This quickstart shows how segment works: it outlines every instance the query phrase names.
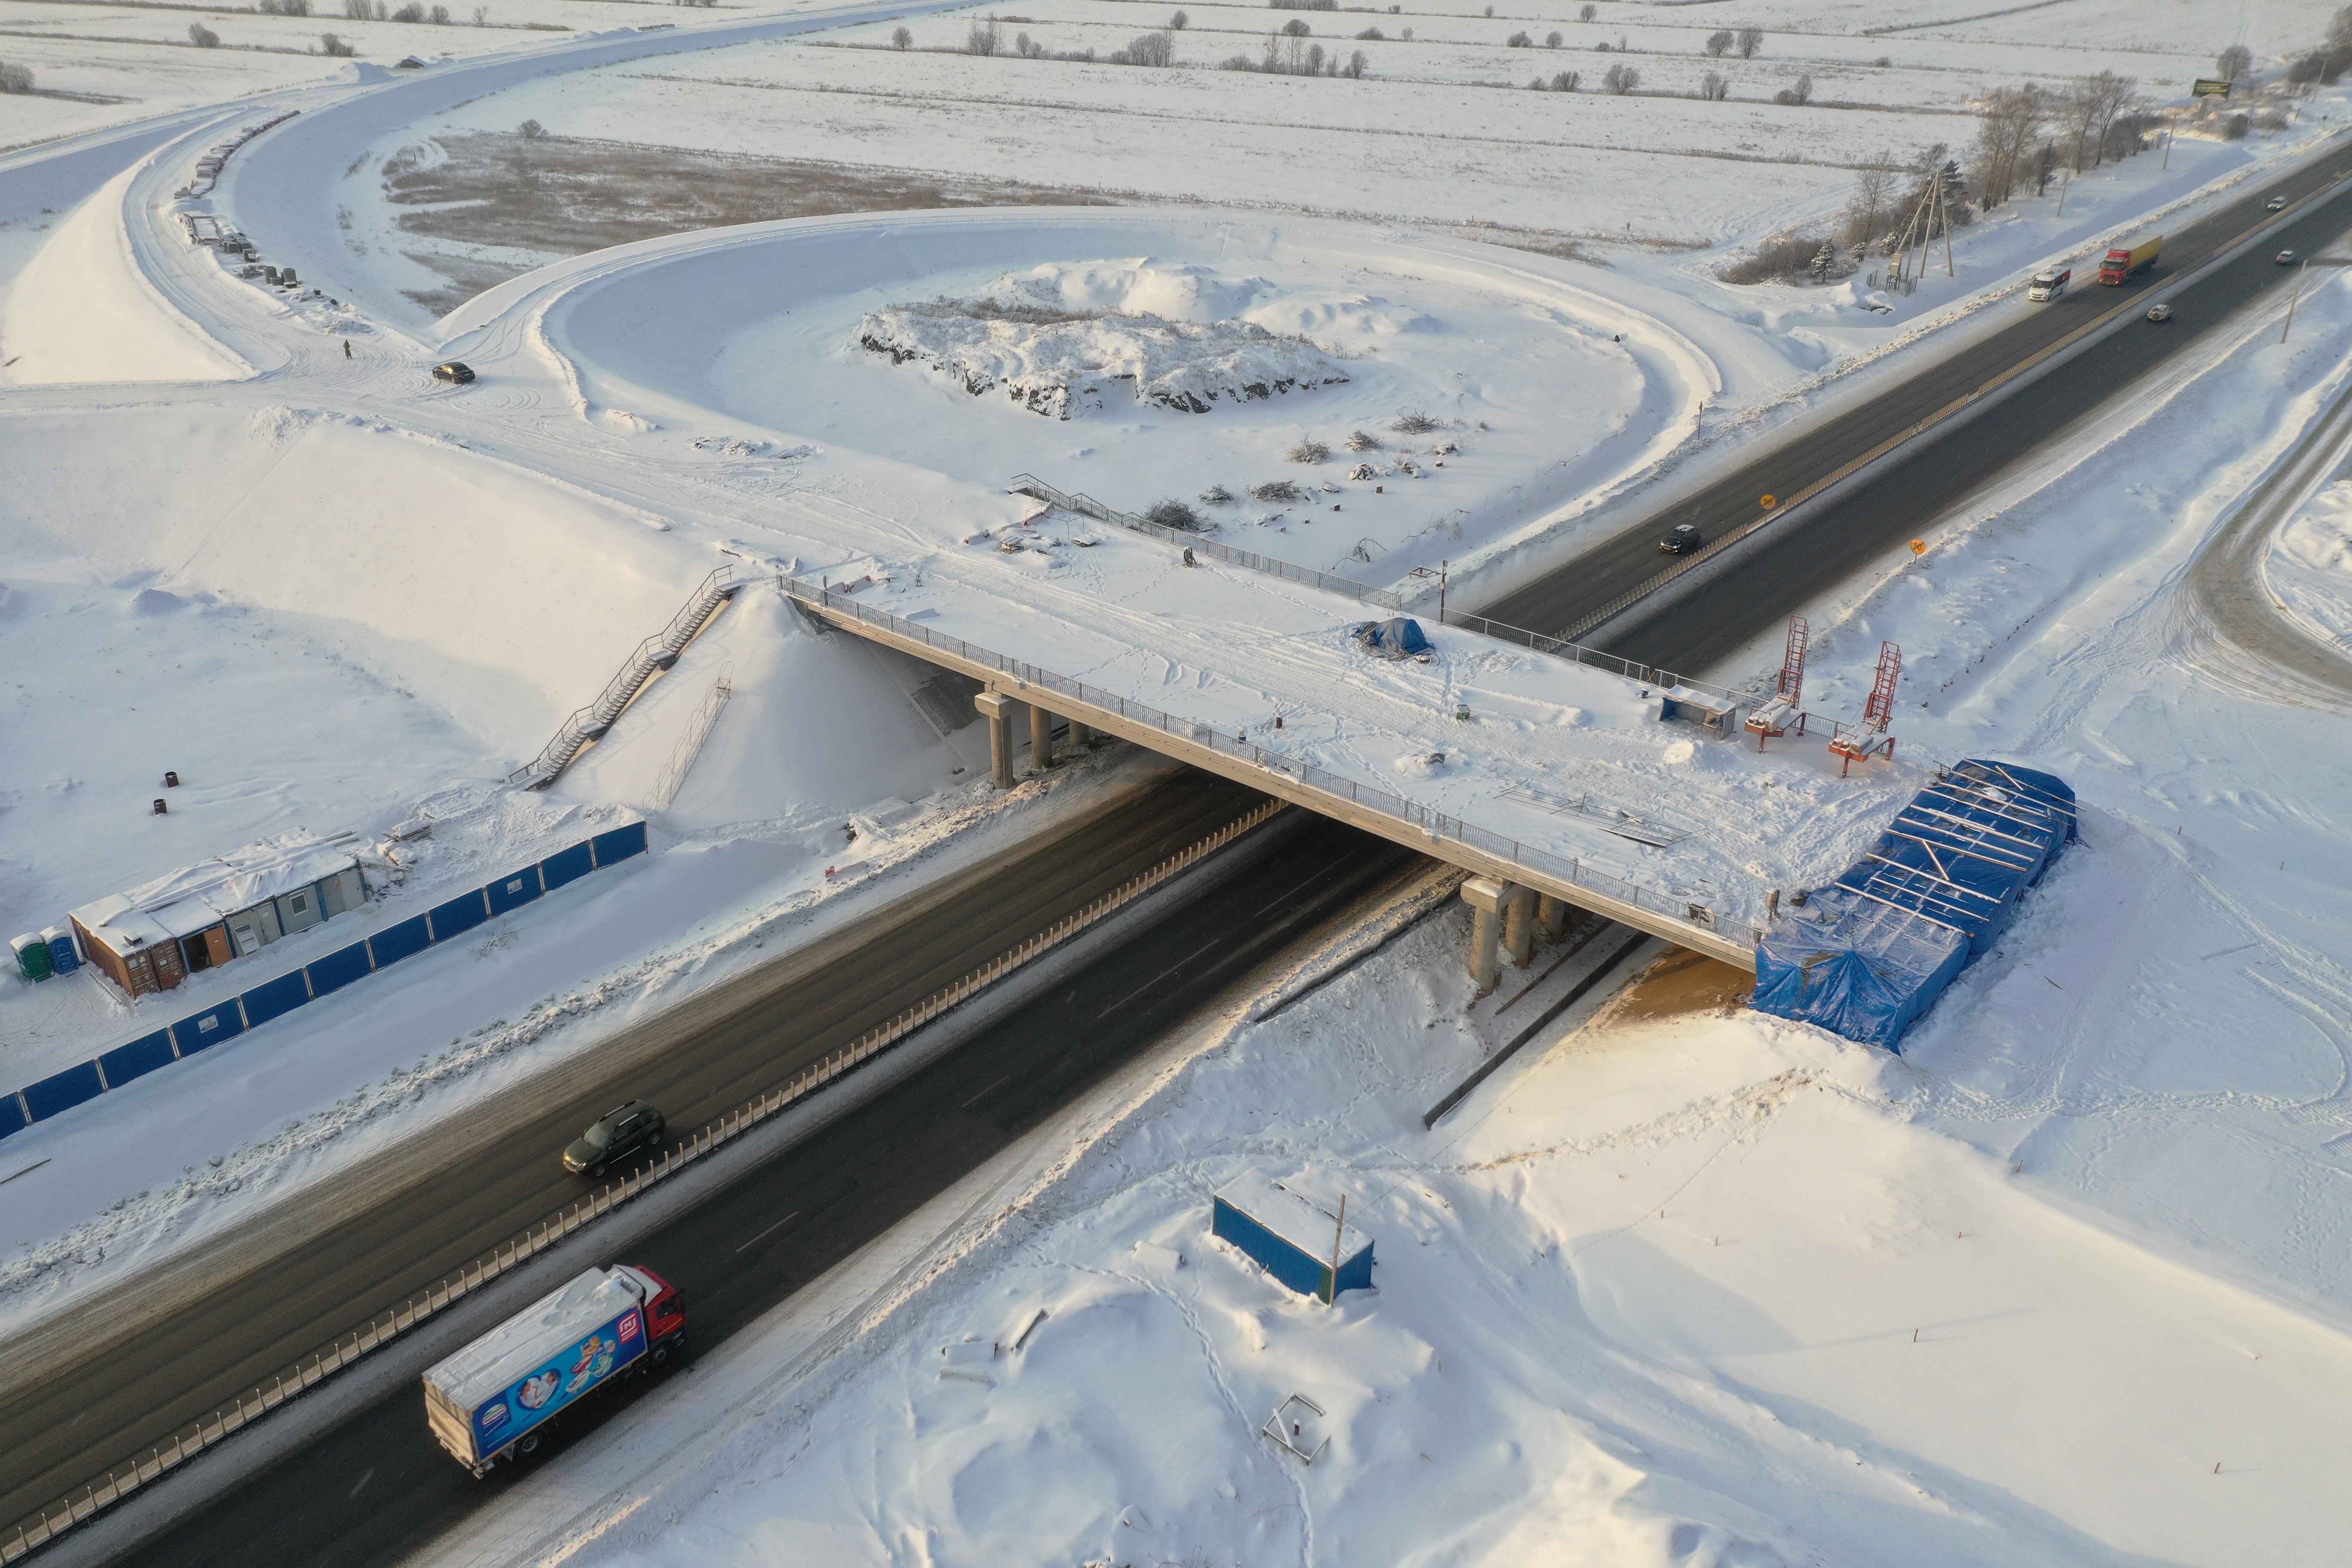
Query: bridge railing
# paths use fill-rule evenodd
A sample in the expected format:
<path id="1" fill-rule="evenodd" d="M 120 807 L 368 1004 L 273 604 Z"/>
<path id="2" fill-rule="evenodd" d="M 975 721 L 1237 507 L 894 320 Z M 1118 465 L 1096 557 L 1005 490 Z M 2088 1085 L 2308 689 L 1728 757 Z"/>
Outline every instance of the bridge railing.
<path id="1" fill-rule="evenodd" d="M 832 614 L 859 619 L 971 664 L 991 668 L 1020 682 L 1060 695 L 1297 781 L 1302 785 L 1418 827 L 1436 838 L 1452 838 L 1492 857 L 1543 874 L 1750 948 L 1760 940 L 1761 931 L 1747 922 L 1723 917 L 1711 906 L 1631 881 L 1537 846 L 1261 746 L 1241 734 L 1227 734 L 1211 725 L 1181 718 L 859 603 L 848 593 L 781 575 L 779 586 L 793 599 Z"/>

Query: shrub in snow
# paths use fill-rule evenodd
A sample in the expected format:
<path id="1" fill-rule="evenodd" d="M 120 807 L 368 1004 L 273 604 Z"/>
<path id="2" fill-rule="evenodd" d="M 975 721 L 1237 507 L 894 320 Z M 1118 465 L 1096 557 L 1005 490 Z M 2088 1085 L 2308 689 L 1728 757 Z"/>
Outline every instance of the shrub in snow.
<path id="1" fill-rule="evenodd" d="M 1361 79 L 1370 62 L 1364 51 L 1357 50 L 1352 52 L 1347 64 L 1339 68 L 1337 74 L 1357 79 Z"/>
<path id="2" fill-rule="evenodd" d="M 993 16 L 982 23 L 974 23 L 970 26 L 965 45 L 966 53 L 991 58 L 1000 52 L 1002 46 L 1002 26 Z"/>
<path id="3" fill-rule="evenodd" d="M 338 58 L 350 58 L 357 55 L 355 47 L 343 41 L 335 33 L 328 32 L 321 35 L 321 52 L 328 56 Z M 537 121 L 526 121 L 527 125 L 536 126 Z M 532 133 L 526 130 L 525 135 Z"/>
<path id="4" fill-rule="evenodd" d="M 1268 0 L 1269 7 L 1276 9 L 1319 11 L 1334 11 L 1338 9 L 1338 0 Z"/>
<path id="5" fill-rule="evenodd" d="M 1328 459 L 1330 454 L 1329 447 L 1309 437 L 1301 440 L 1286 453 L 1288 461 L 1304 464 L 1318 464 Z"/>
<path id="6" fill-rule="evenodd" d="M 1309 36 L 1311 29 L 1307 22 L 1297 19 L 1293 19 L 1284 25 L 1280 31 L 1285 37 L 1302 37 Z"/>
<path id="7" fill-rule="evenodd" d="M 1196 532 L 1203 530 L 1206 522 L 1191 505 L 1174 498 L 1167 498 L 1153 503 L 1144 513 L 1149 521 L 1168 529 Z"/>
<path id="8" fill-rule="evenodd" d="M 309 16 L 311 13 L 310 0 L 259 0 L 258 9 L 263 14 L 303 17 Z"/>
<path id="9" fill-rule="evenodd" d="M 1219 69 L 1236 71 L 1256 71 L 1257 64 L 1244 54 L 1237 54 L 1228 58 L 1220 64 Z"/>
<path id="10" fill-rule="evenodd" d="M 1350 469 L 1348 478 L 1353 481 L 1367 481 L 1376 478 L 1376 471 L 1370 463 L 1359 463 Z"/>
<path id="11" fill-rule="evenodd" d="M 1377 26 L 1365 28 L 1354 36 L 1358 41 L 1384 41 L 1385 35 Z"/>
<path id="12" fill-rule="evenodd" d="M 525 139 L 541 139 L 548 134 L 542 124 L 535 119 L 526 119 L 519 127 L 519 134 Z"/>
<path id="13" fill-rule="evenodd" d="M 1580 82 L 1580 73 L 1574 71 L 1556 72 L 1549 84 L 1551 90 L 1564 92 L 1575 92 Z"/>
<path id="14" fill-rule="evenodd" d="M 1700 86 L 1696 90 L 1696 95 L 1704 100 L 1718 101 L 1727 98 L 1728 81 L 1718 72 L 1710 70 L 1706 74 Z"/>
<path id="15" fill-rule="evenodd" d="M 1351 432 L 1345 444 L 1349 450 L 1359 452 L 1381 449 L 1382 444 L 1376 437 L 1368 432 L 1360 429 Z"/>
<path id="16" fill-rule="evenodd" d="M 1110 63 L 1164 68 L 1174 64 L 1172 33 L 1162 31 L 1145 34 L 1133 40 L 1126 48 L 1115 51 L 1108 57 Z"/>
<path id="17" fill-rule="evenodd" d="M 891 42 L 894 48 L 903 51 L 910 48 L 913 39 L 910 28 L 901 26 L 895 29 L 891 36 Z"/>
<path id="18" fill-rule="evenodd" d="M 1265 503 L 1295 502 L 1304 499 L 1304 493 L 1295 482 L 1286 479 L 1252 487 L 1249 492 L 1253 499 Z"/>
<path id="19" fill-rule="evenodd" d="M 1801 106 L 1810 102 L 1813 88 L 1810 75 L 1801 73 L 1792 85 L 1775 93 L 1773 101 L 1783 106 Z"/>
<path id="20" fill-rule="evenodd" d="M 1183 30 L 1188 25 L 1189 19 L 1185 11 L 1178 10 L 1173 15 L 1169 25 L 1169 31 Z"/>
<path id="21" fill-rule="evenodd" d="M 1221 484 L 1213 484 L 1200 494 L 1199 499 L 1202 503 L 1212 506 L 1229 506 L 1234 504 L 1237 498 L 1225 487 Z"/>
<path id="22" fill-rule="evenodd" d="M 1608 92 L 1618 95 L 1627 94 L 1638 88 L 1641 79 L 1638 69 L 1620 65 L 1610 67 L 1603 78 L 1603 86 Z"/>
<path id="23" fill-rule="evenodd" d="M 1533 47 L 1534 41 L 1531 35 L 1524 30 L 1513 32 L 1506 40 L 1507 47 Z"/>
<path id="24" fill-rule="evenodd" d="M 197 47 L 218 47 L 221 41 L 218 35 L 199 23 L 190 23 L 188 32 L 191 42 Z"/>
<path id="25" fill-rule="evenodd" d="M 1392 432 L 1407 435 L 1420 435 L 1441 428 L 1443 423 L 1421 411 L 1412 411 L 1403 414 L 1391 425 Z"/>
<path id="26" fill-rule="evenodd" d="M 34 75 L 29 68 L 17 64 L 0 61 L 0 93 L 28 93 L 34 90 Z"/>
<path id="27" fill-rule="evenodd" d="M 1579 14 L 1579 19 L 1587 23 L 1593 21 L 1597 15 L 1597 5 L 1589 3 L 1581 5 Z"/>
<path id="28" fill-rule="evenodd" d="M 1557 48 L 1562 47 L 1564 40 L 1564 34 L 1555 30 L 1548 34 L 1545 42 L 1547 47 Z"/>
<path id="29" fill-rule="evenodd" d="M 1760 47 L 1764 36 L 1760 29 L 1749 27 L 1739 30 L 1737 41 L 1738 53 L 1743 59 L 1754 58 Z"/>
<path id="30" fill-rule="evenodd" d="M 1718 30 L 1709 36 L 1704 46 L 1704 51 L 1709 58 L 1719 58 L 1730 49 L 1735 40 L 1733 33 L 1727 30 Z"/>
<path id="31" fill-rule="evenodd" d="M 391 19 L 396 22 L 420 24 L 425 20 L 425 7 L 416 0 L 411 0 L 410 4 L 404 5 L 394 12 Z"/>

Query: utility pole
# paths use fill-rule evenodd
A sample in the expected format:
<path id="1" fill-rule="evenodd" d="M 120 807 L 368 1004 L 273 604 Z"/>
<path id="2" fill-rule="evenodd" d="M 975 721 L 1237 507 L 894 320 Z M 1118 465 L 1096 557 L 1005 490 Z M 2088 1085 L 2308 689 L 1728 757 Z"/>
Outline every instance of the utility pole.
<path id="1" fill-rule="evenodd" d="M 2168 161 L 2173 141 L 2174 133 L 2173 129 L 2168 126 L 2162 167 L 2168 170 Z"/>
<path id="2" fill-rule="evenodd" d="M 2067 195 L 2071 188 L 2071 171 L 2067 177 L 2062 181 L 2062 194 L 2055 216 L 2062 217 Z"/>
<path id="3" fill-rule="evenodd" d="M 1439 619 L 1441 626 L 1445 625 L 1445 605 L 1447 584 L 1447 574 L 1450 563 L 1442 560 L 1440 575 L 1441 581 L 1441 593 Z"/>
<path id="4" fill-rule="evenodd" d="M 1943 172 L 1939 170 L 1937 179 L 1938 199 L 1943 223 L 1943 229 L 1947 251 L 1948 277 L 1956 279 L 1951 234 L 1952 226 L 1948 203 L 1948 194 L 1944 188 Z"/>

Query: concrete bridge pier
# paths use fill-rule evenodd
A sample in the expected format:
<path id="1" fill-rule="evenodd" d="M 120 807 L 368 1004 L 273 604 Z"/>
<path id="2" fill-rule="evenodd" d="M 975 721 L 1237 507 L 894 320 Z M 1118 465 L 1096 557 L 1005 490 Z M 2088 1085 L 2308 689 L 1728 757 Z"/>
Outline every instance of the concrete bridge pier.
<path id="1" fill-rule="evenodd" d="M 1474 875 L 1464 882 L 1460 895 L 1475 912 L 1468 957 L 1468 973 L 1481 997 L 1494 991 L 1498 982 L 1498 953 L 1503 911 L 1512 889 L 1511 885 L 1493 878 Z"/>
<path id="2" fill-rule="evenodd" d="M 976 708 L 988 721 L 992 784 L 999 790 L 1011 789 L 1015 784 L 1012 727 L 1013 710 L 1020 706 L 1015 700 L 997 692 L 984 690 L 974 698 Z"/>
<path id="3" fill-rule="evenodd" d="M 1090 747 L 1093 738 L 1093 731 L 1090 727 L 1073 717 L 1068 723 L 1067 747 L 1071 752 Z"/>
<path id="4" fill-rule="evenodd" d="M 1547 945 L 1555 945 L 1564 939 L 1569 922 L 1569 907 L 1564 900 L 1548 894 L 1538 894 L 1535 914 L 1538 938 Z"/>
<path id="5" fill-rule="evenodd" d="M 1029 704 L 1032 758 L 1031 764 L 1033 772 L 1041 773 L 1053 766 L 1055 762 L 1053 730 L 1055 716 L 1034 701 Z"/>
<path id="6" fill-rule="evenodd" d="M 1532 889 L 1517 885 L 1508 885 L 1502 904 L 1502 948 L 1514 967 L 1528 968 L 1532 958 L 1534 931 L 1533 908 L 1535 900 Z"/>

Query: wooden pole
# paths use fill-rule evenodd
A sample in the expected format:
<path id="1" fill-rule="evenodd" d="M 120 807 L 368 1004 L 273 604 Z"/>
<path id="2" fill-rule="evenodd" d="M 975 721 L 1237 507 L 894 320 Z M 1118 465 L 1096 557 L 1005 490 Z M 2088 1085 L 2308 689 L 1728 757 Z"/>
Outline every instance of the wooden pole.
<path id="1" fill-rule="evenodd" d="M 1344 1233 L 1347 1196 L 1343 1194 L 1335 1230 L 1334 1247 L 1327 1279 L 1327 1292 L 1324 1297 L 1325 1304 L 1334 1304 L 1337 1293 L 1337 1271 L 1341 1248 L 1344 1243 Z"/>

